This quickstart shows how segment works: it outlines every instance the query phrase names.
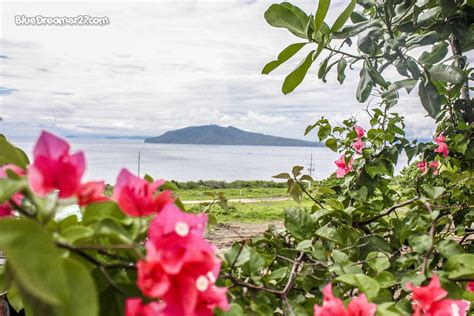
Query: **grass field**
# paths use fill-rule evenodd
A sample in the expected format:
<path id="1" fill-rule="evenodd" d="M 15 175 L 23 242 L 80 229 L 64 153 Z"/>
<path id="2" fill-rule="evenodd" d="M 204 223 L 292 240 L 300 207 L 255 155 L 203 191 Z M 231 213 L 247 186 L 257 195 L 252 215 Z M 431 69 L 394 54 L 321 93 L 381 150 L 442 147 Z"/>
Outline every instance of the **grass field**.
<path id="1" fill-rule="evenodd" d="M 209 200 L 213 198 L 205 194 L 207 192 L 217 194 L 220 192 L 224 192 L 226 198 L 229 199 L 252 198 L 261 198 L 278 197 L 287 196 L 286 188 L 244 188 L 240 189 L 234 188 L 226 188 L 222 189 L 199 189 L 179 190 L 176 192 L 183 201 L 196 200 Z"/>

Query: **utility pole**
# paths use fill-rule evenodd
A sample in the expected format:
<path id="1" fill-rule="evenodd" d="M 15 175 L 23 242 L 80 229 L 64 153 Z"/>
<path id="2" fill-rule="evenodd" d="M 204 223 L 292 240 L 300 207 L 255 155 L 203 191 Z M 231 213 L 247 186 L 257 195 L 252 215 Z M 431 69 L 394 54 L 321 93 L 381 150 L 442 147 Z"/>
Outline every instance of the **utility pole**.
<path id="1" fill-rule="evenodd" d="M 311 152 L 310 158 L 310 162 L 308 170 L 309 172 L 309 174 L 312 178 L 312 174 L 315 170 L 313 166 L 313 156 Z"/>
<path id="2" fill-rule="evenodd" d="M 138 151 L 138 167 L 137 169 L 138 177 L 140 177 L 141 157 L 141 153 L 142 152 Z"/>

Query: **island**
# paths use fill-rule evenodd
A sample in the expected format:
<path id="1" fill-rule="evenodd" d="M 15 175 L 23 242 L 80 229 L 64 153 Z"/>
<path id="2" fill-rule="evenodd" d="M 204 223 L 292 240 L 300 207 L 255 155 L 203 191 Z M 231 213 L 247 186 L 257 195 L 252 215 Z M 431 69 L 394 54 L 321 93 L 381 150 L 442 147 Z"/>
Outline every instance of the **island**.
<path id="1" fill-rule="evenodd" d="M 145 143 L 178 144 L 214 145 L 237 145 L 260 146 L 281 146 L 304 147 L 322 147 L 321 143 L 288 138 L 274 136 L 245 131 L 231 126 L 225 127 L 214 125 L 206 125 L 204 126 L 193 126 L 166 132 L 160 136 L 147 138 L 145 139 Z"/>

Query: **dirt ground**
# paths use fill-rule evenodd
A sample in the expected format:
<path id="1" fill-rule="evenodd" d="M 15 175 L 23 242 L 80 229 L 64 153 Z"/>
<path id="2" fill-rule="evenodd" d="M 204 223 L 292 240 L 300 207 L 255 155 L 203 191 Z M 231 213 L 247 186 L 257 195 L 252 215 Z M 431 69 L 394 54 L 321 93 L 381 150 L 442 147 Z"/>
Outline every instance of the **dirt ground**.
<path id="1" fill-rule="evenodd" d="M 207 239 L 213 243 L 218 249 L 220 253 L 224 252 L 231 246 L 233 242 L 250 238 L 266 231 L 269 225 L 283 226 L 283 223 L 279 221 L 271 221 L 264 223 L 247 223 L 235 222 L 223 224 L 219 224 L 211 229 L 207 234 Z"/>

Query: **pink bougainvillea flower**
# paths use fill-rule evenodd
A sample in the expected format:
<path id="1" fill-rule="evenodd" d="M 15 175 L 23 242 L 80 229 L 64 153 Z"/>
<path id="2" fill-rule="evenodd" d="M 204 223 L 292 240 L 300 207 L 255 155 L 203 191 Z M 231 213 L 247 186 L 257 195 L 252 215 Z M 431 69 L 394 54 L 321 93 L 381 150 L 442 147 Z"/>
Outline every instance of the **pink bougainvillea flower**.
<path id="1" fill-rule="evenodd" d="M 365 146 L 364 142 L 359 138 L 357 140 L 352 143 L 352 147 L 357 153 L 361 154 L 363 149 Z"/>
<path id="2" fill-rule="evenodd" d="M 216 307 L 224 310 L 228 308 L 226 289 L 219 288 L 214 285 L 220 271 L 220 262 L 215 259 L 215 249 L 202 237 L 207 223 L 207 216 L 190 214 L 183 212 L 175 204 L 167 204 L 153 220 L 150 226 L 148 234 L 149 239 L 146 245 L 147 254 L 145 259 L 137 262 L 138 278 L 137 283 L 143 294 L 152 298 L 158 298 L 164 302 L 163 315 L 211 315 Z"/>
<path id="3" fill-rule="evenodd" d="M 28 177 L 30 186 L 35 194 L 41 196 L 45 196 L 54 190 L 59 190 L 59 198 L 65 198 L 71 197 L 78 190 L 85 167 L 85 159 L 83 153 L 79 152 L 74 154 L 69 154 L 69 144 L 63 140 L 43 130 L 34 148 L 34 161 L 28 170 Z"/>
<path id="4" fill-rule="evenodd" d="M 466 315 L 469 304 L 468 302 L 461 300 L 444 299 L 449 294 L 441 286 L 439 279 L 436 275 L 433 275 L 431 280 L 428 285 L 424 286 L 414 287 L 410 282 L 405 286 L 412 291 L 412 298 L 414 302 L 413 307 L 414 311 L 413 315 L 438 316 L 451 315 L 462 316 Z"/>
<path id="5" fill-rule="evenodd" d="M 426 168 L 426 161 L 424 160 L 420 161 L 416 166 L 422 173 L 425 173 L 427 169 Z"/>
<path id="6" fill-rule="evenodd" d="M 352 169 L 353 158 L 350 159 L 349 163 L 346 163 L 345 158 L 345 154 L 341 155 L 339 159 L 335 161 L 335 163 L 338 169 L 336 171 L 336 176 L 337 178 L 341 178 L 343 177 L 351 171 Z"/>
<path id="7" fill-rule="evenodd" d="M 357 134 L 357 135 L 358 138 L 362 138 L 364 136 L 365 132 L 365 130 L 361 127 L 359 126 L 355 126 L 355 130 Z"/>
<path id="8" fill-rule="evenodd" d="M 329 284 L 324 287 L 323 291 L 323 302 L 322 306 L 314 305 L 314 316 L 326 316 L 339 315 L 343 316 L 347 315 L 342 300 L 334 296 L 332 290 L 332 284 Z"/>
<path id="9" fill-rule="evenodd" d="M 360 295 L 352 300 L 347 306 L 348 316 L 371 316 L 375 315 L 377 309 L 377 305 L 372 303 L 369 303 L 365 295 L 364 294 L 360 294 Z"/>
<path id="10" fill-rule="evenodd" d="M 129 298 L 126 302 L 126 307 L 125 316 L 159 316 L 164 315 L 163 312 L 164 304 L 160 302 L 151 302 L 147 304 L 142 304 L 141 298 Z"/>
<path id="11" fill-rule="evenodd" d="M 108 198 L 104 196 L 104 191 L 105 183 L 102 181 L 93 181 L 81 184 L 76 194 L 77 196 L 79 206 L 86 206 L 91 203 L 99 202 L 108 200 Z"/>
<path id="12" fill-rule="evenodd" d="M 466 290 L 472 292 L 474 292 L 474 281 L 469 281 L 467 284 Z"/>
<path id="13" fill-rule="evenodd" d="M 427 316 L 462 316 L 466 315 L 469 308 L 469 302 L 462 300 L 458 300 L 444 299 L 439 301 L 432 304 L 429 310 L 425 311 L 422 315 Z"/>
<path id="14" fill-rule="evenodd" d="M 9 170 L 18 176 L 22 176 L 25 175 L 25 171 L 21 168 L 15 165 L 11 164 L 7 164 L 0 167 L 0 178 L 6 178 L 8 177 L 7 170 Z M 13 209 L 12 205 L 8 202 L 7 202 L 0 204 L 0 217 L 11 216 L 13 215 Z M 20 193 L 14 193 L 10 198 L 15 204 L 20 205 L 22 204 L 23 195 Z"/>
<path id="15" fill-rule="evenodd" d="M 439 162 L 435 160 L 436 161 L 432 161 L 429 165 L 429 168 L 432 170 L 434 175 L 438 175 L 439 173 Z"/>
<path id="16" fill-rule="evenodd" d="M 14 215 L 13 214 L 13 210 L 9 203 L 2 203 L 4 204 L 0 204 L 0 218 L 10 216 Z"/>
<path id="17" fill-rule="evenodd" d="M 203 236 L 207 223 L 207 215 L 203 214 L 196 215 L 184 212 L 172 203 L 168 203 L 162 210 L 153 220 L 150 225 L 149 232 L 150 240 L 155 241 L 165 236 L 172 234 L 176 234 L 182 237 L 188 236 L 188 233 L 192 233 Z"/>
<path id="18" fill-rule="evenodd" d="M 414 287 L 412 283 L 406 284 L 406 288 L 412 292 L 412 299 L 418 303 L 424 310 L 428 310 L 431 304 L 442 299 L 447 296 L 448 293 L 441 286 L 439 279 L 436 275 L 433 275 L 428 285 L 424 286 Z"/>
<path id="19" fill-rule="evenodd" d="M 165 191 L 159 194 L 156 193 L 157 189 L 164 183 L 164 179 L 151 183 L 132 174 L 126 169 L 122 169 L 118 177 L 116 185 L 113 192 L 113 197 L 125 213 L 131 216 L 146 216 L 160 212 L 162 208 L 168 204 L 173 202 L 174 200 L 170 191 Z"/>
<path id="20" fill-rule="evenodd" d="M 332 292 L 332 285 L 328 284 L 323 290 L 323 302 L 322 306 L 314 305 L 314 316 L 374 316 L 376 312 L 377 304 L 369 303 L 365 295 L 363 294 L 353 299 L 348 305 L 345 311 L 344 306 L 340 299 L 335 297 Z"/>
<path id="21" fill-rule="evenodd" d="M 434 152 L 442 154 L 442 155 L 444 158 L 448 157 L 449 153 L 449 151 L 448 147 L 446 143 L 446 139 L 443 135 L 443 133 L 440 134 L 440 135 L 435 138 L 435 142 L 438 146 L 434 151 Z"/>

